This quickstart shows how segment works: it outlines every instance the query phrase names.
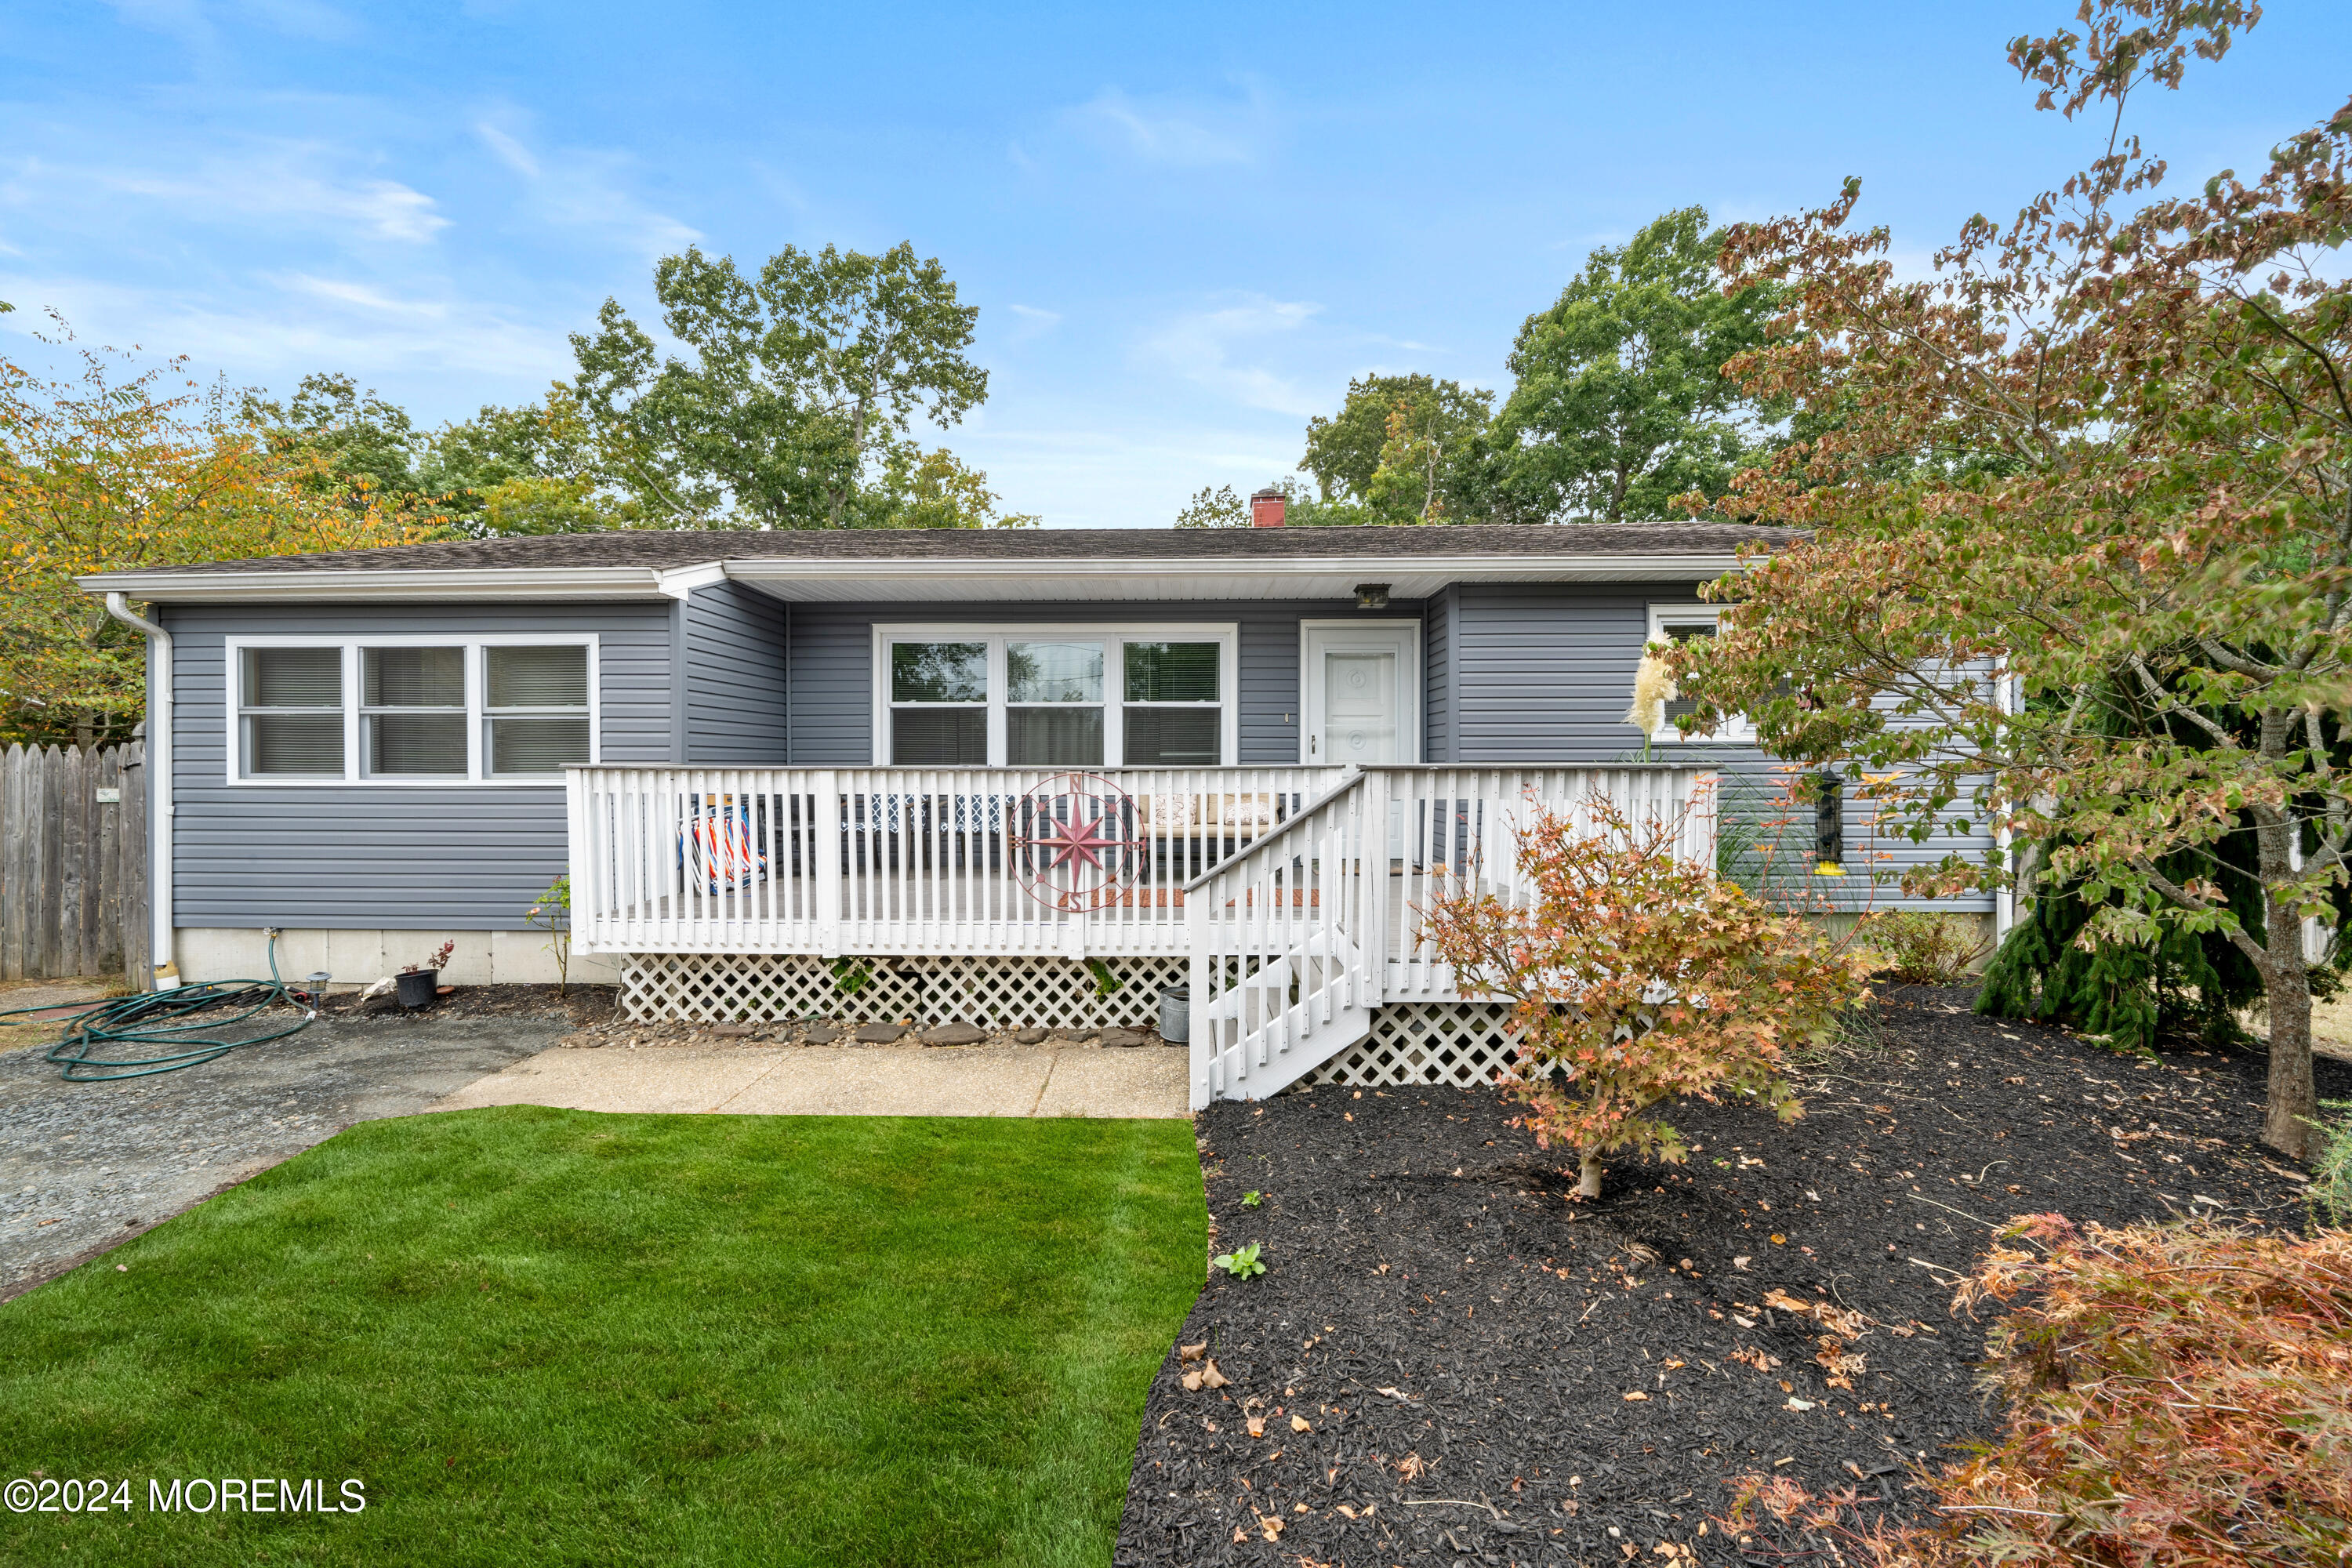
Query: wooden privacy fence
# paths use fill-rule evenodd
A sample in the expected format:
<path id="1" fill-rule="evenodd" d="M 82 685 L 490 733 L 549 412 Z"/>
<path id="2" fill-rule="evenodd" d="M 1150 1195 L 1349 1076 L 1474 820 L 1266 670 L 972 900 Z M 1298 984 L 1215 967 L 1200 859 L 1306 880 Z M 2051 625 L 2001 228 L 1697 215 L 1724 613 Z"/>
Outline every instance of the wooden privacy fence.
<path id="1" fill-rule="evenodd" d="M 100 749 L 11 746 L 0 759 L 0 980 L 122 973 L 140 989 L 151 984 L 147 905 L 147 821 L 142 745 Z"/>

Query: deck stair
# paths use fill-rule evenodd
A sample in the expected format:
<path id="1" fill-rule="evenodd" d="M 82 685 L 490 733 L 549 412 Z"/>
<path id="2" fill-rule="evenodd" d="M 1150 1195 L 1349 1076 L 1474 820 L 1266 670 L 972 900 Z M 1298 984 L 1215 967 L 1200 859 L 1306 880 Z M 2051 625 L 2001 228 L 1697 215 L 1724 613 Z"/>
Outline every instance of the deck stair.
<path id="1" fill-rule="evenodd" d="M 1387 957 L 1389 795 L 1385 775 L 1353 770 L 1278 831 L 1249 846 L 1186 886 L 1191 928 L 1192 1102 L 1197 1109 L 1217 1099 L 1264 1099 L 1370 1037 L 1381 995 Z"/>

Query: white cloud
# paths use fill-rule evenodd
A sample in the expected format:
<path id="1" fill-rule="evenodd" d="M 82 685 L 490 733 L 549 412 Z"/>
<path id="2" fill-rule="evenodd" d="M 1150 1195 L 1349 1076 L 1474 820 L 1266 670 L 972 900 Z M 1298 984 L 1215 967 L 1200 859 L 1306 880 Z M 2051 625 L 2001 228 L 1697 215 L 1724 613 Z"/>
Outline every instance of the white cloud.
<path id="1" fill-rule="evenodd" d="M 210 55 L 217 47 L 217 35 L 201 0 L 110 0 L 114 7 L 126 22 L 175 37 L 194 51 Z"/>
<path id="2" fill-rule="evenodd" d="M 640 201 L 629 188 L 637 171 L 634 161 L 624 155 L 579 148 L 534 149 L 523 136 L 485 120 L 475 124 L 476 132 L 505 165 L 527 181 L 524 214 L 541 224 L 604 232 L 623 248 L 648 258 L 676 252 L 703 237 L 700 231 Z"/>
<path id="3" fill-rule="evenodd" d="M 1143 341 L 1143 351 L 1167 370 L 1217 391 L 1245 406 L 1289 415 L 1307 416 L 1323 412 L 1321 402 L 1302 391 L 1291 378 L 1249 358 L 1270 342 L 1292 334 L 1320 311 L 1320 305 L 1249 296 L 1227 306 L 1180 315 Z"/>
<path id="4" fill-rule="evenodd" d="M 1255 92 L 1240 103 L 1183 103 L 1166 100 L 1139 100 L 1115 88 L 1107 88 L 1087 102 L 1066 112 L 1066 121 L 1090 140 L 1114 147 L 1145 162 L 1176 167 L 1192 168 L 1254 163 L 1269 127 L 1264 103 Z"/>
<path id="5" fill-rule="evenodd" d="M 279 287 L 334 303 L 387 316 L 436 321 L 446 319 L 450 309 L 446 302 L 396 299 L 365 284 L 300 274 L 291 274 L 270 279 Z"/>
<path id="6" fill-rule="evenodd" d="M 540 163 L 520 141 L 496 127 L 486 122 L 476 125 L 477 133 L 509 167 L 527 178 L 537 179 L 541 172 Z"/>
<path id="7" fill-rule="evenodd" d="M 0 203 L 55 216 L 59 211 L 95 205 L 122 220 L 119 205 L 89 197 L 130 197 L 154 203 L 195 222 L 272 218 L 299 228 L 320 228 L 342 237 L 423 245 L 450 225 L 432 197 L 397 181 L 344 174 L 320 168 L 335 161 L 328 150 L 295 143 L 258 144 L 243 155 L 210 154 L 184 167 L 79 167 L 27 160 L 8 181 Z"/>
<path id="8" fill-rule="evenodd" d="M 354 19 L 320 0 L 240 0 L 238 9 L 287 36 L 327 42 L 346 42 L 357 37 L 362 29 Z"/>
<path id="9" fill-rule="evenodd" d="M 432 379 L 456 373 L 501 384 L 532 385 L 569 368 L 562 334 L 542 325 L 516 321 L 498 307 L 457 298 L 399 298 L 364 285 L 298 274 L 258 277 L 260 289 L 236 298 L 104 283 L 86 279 L 0 274 L 0 297 L 20 302 L 17 314 L 0 318 L 0 331 L 28 335 L 43 325 L 29 303 L 57 309 L 83 342 L 145 343 L 156 351 L 185 355 L 199 374 L 224 374 L 235 381 L 279 385 L 309 371 L 330 368 L 379 380 L 405 374 Z"/>
<path id="10" fill-rule="evenodd" d="M 1025 342 L 1045 334 L 1060 324 L 1064 318 L 1060 312 L 1017 303 L 1010 303 L 1004 309 L 1013 317 L 1013 323 L 1007 336 L 1011 342 Z"/>

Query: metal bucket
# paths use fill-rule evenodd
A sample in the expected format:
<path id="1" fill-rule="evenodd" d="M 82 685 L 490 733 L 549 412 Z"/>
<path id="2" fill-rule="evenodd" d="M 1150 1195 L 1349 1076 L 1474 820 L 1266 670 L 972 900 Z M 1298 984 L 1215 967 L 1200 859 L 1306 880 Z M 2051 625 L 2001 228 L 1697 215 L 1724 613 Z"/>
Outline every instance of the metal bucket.
<path id="1" fill-rule="evenodd" d="M 1178 984 L 1163 987 L 1160 994 L 1160 1016 L 1159 1032 L 1163 1040 L 1172 1044 L 1189 1044 L 1189 984 Z"/>

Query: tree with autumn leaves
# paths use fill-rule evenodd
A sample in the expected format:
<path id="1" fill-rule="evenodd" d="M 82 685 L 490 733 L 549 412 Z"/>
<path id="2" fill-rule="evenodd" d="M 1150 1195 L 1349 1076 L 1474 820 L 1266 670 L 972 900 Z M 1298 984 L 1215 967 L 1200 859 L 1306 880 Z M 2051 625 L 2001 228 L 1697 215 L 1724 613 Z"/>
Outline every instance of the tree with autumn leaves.
<path id="1" fill-rule="evenodd" d="M 184 361 L 137 369 L 129 355 L 71 346 L 79 365 L 77 374 L 54 379 L 0 357 L 0 740 L 92 744 L 122 741 L 143 710 L 143 639 L 74 584 L 78 576 L 112 569 L 405 543 L 437 533 L 440 520 L 354 481 L 320 485 L 323 458 L 310 449 L 274 448 L 262 431 L 242 419 L 229 393 L 187 382 Z"/>
<path id="2" fill-rule="evenodd" d="M 1495 891 L 1487 871 L 1474 865 L 1446 882 L 1430 909 L 1427 939 L 1440 960 L 1454 967 L 1462 994 L 1509 1003 L 1517 1055 L 1503 1083 L 1526 1107 L 1522 1119 L 1544 1149 L 1559 1145 L 1577 1158 L 1580 1196 L 1600 1197 L 1606 1158 L 1620 1152 L 1678 1163 L 1687 1155 L 1684 1138 L 1654 1111 L 1667 1100 L 1740 1099 L 1794 1121 L 1801 1111 L 1784 1074 L 1793 1050 L 1830 1038 L 1840 1013 L 1864 998 L 1862 955 L 1833 946 L 1803 917 L 1771 910 L 1705 863 L 1679 858 L 1680 819 L 1633 818 L 1605 796 L 1573 813 L 1555 813 L 1528 803 L 1515 832 L 1516 876 L 1511 892 Z"/>
<path id="3" fill-rule="evenodd" d="M 1855 184 L 1822 209 L 1730 229 L 1723 258 L 1730 287 L 1771 285 L 1785 302 L 1768 342 L 1726 367 L 1751 397 L 1795 406 L 1801 435 L 1716 505 L 1811 533 L 1717 588 L 1733 605 L 1718 638 L 1673 649 L 1676 678 L 1701 729 L 1740 711 L 1774 752 L 1861 777 L 1882 818 L 1924 837 L 1967 822 L 1998 828 L 2008 847 L 1981 861 L 1953 856 L 1908 878 L 1916 891 L 2068 887 L 2096 907 L 2083 942 L 2147 943 L 2163 929 L 2222 932 L 2263 976 L 2271 1031 L 2265 1142 L 2300 1155 L 2315 1116 L 2306 921 L 2330 920 L 2352 856 L 2352 751 L 2342 727 L 2352 700 L 2352 286 L 2330 259 L 2352 233 L 2352 103 L 2280 145 L 2251 178 L 2225 170 L 2183 195 L 2131 131 L 2130 110 L 2150 90 L 2178 89 L 2193 60 L 2218 61 L 2261 11 L 2239 0 L 2085 0 L 2078 27 L 2013 40 L 2009 58 L 2046 110 L 2105 124 L 2105 151 L 2061 188 L 2034 198 L 2006 226 L 1975 217 L 1919 279 L 1895 272 L 1886 230 L 1857 227 Z M 2236 908 L 2199 864 L 2248 840 L 2259 908 Z"/>

